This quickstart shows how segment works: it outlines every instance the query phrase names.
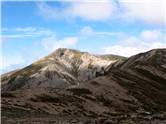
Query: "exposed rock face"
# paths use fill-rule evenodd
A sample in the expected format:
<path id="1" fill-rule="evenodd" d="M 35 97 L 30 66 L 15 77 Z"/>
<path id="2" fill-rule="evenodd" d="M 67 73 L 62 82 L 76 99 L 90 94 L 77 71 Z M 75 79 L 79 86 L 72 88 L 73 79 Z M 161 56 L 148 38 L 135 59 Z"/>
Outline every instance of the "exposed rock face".
<path id="1" fill-rule="evenodd" d="M 95 55 L 90 55 L 92 54 L 69 49 L 61 48 L 56 50 L 56 51 L 42 59 L 23 69 L 17 71 L 11 75 L 3 76 L 2 79 L 2 83 L 6 85 L 2 86 L 2 91 L 11 90 L 15 90 L 21 88 L 26 88 L 45 87 L 49 87 L 64 88 L 72 85 L 76 85 L 80 83 L 80 82 L 87 81 L 96 77 L 100 75 L 104 75 L 105 71 L 105 70 L 109 65 L 117 60 L 118 59 L 113 59 L 111 60 L 106 57 L 105 58 Z"/>
<path id="2" fill-rule="evenodd" d="M 98 61 L 103 57 L 92 56 L 87 53 L 81 53 L 81 61 L 79 65 L 79 73 L 75 74 L 71 73 L 71 60 L 67 57 L 71 57 L 73 61 L 72 56 L 67 56 L 61 52 L 56 52 L 48 56 L 48 63 L 50 63 L 49 59 L 63 57 L 57 61 L 61 61 L 60 64 L 65 63 L 66 65 L 57 66 L 57 64 L 47 67 L 42 68 L 41 72 L 30 76 L 41 79 L 40 75 L 48 70 L 52 72 L 46 74 L 49 79 L 57 81 L 59 78 L 56 77 L 55 71 L 58 67 L 63 70 L 65 67 L 65 75 L 69 75 L 70 79 L 74 80 L 80 85 L 72 85 L 61 89 L 54 87 L 40 87 L 40 85 L 36 85 L 35 87 L 25 88 L 19 88 L 16 90 L 7 90 L 2 93 L 2 122 L 7 124 L 12 123 L 45 123 L 64 124 L 68 123 L 70 124 L 74 123 L 79 124 L 162 124 L 166 123 L 166 49 L 156 49 L 148 52 L 139 54 L 131 57 L 126 60 L 121 60 L 109 65 L 104 63 L 108 61 L 102 60 L 103 66 L 96 66 L 100 68 L 103 67 L 104 71 L 101 69 L 98 77 L 88 79 L 86 75 L 83 72 L 88 68 L 87 66 L 92 58 L 95 64 L 92 63 L 93 66 L 98 65 Z M 43 62 L 47 57 L 35 63 L 34 63 L 35 65 Z M 81 82 L 82 79 L 89 80 L 87 81 Z M 85 66 L 85 70 L 80 68 Z M 62 74 L 60 70 L 57 74 Z M 77 77 L 83 77 L 83 79 Z"/>

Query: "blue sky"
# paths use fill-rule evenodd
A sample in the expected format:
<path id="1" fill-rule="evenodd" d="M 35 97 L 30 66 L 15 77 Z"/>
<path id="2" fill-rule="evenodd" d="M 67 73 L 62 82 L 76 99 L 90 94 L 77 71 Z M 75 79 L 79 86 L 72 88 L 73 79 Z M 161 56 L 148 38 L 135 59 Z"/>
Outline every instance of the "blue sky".
<path id="1" fill-rule="evenodd" d="M 1 2 L 1 56 L 0 70 L 2 73 L 26 66 L 61 47 L 77 49 L 83 51 L 87 51 L 96 54 L 115 54 L 125 56 L 129 56 L 155 48 L 166 48 L 165 35 L 165 4 L 164 0 L 142 0 L 138 1 L 134 0 L 85 0 L 84 2 L 73 0 L 69 0 L 68 2 L 62 1 L 52 1 L 34 2 L 36 1 L 27 2 L 20 1 L 14 2 Z"/>

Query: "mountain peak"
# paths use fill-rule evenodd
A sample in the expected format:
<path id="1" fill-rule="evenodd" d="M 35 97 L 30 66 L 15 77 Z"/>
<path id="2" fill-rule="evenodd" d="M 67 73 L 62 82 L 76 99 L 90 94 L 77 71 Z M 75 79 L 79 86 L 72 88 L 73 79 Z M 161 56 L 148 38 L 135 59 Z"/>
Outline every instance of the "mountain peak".
<path id="1" fill-rule="evenodd" d="M 87 81 L 94 78 L 98 76 L 104 75 L 109 65 L 117 60 L 118 59 L 114 60 L 108 59 L 107 58 L 95 55 L 85 52 L 81 52 L 77 50 L 70 49 L 64 48 L 59 48 L 49 55 L 32 64 L 31 65 L 16 72 L 12 75 L 6 78 L 5 81 L 6 83 L 10 82 L 11 77 L 14 77 L 11 79 L 13 79 L 12 83 L 8 88 L 7 84 L 5 90 L 13 90 L 17 89 L 15 85 L 15 84 L 19 84 L 19 86 L 24 88 L 31 87 L 57 87 L 61 88 L 73 85 L 76 85 L 78 82 Z M 25 85 L 21 82 L 26 82 Z"/>
<path id="2" fill-rule="evenodd" d="M 64 48 L 59 48 L 54 51 L 56 52 L 63 52 L 67 51 L 76 52 L 81 52 L 79 51 L 74 49 Z"/>
<path id="3" fill-rule="evenodd" d="M 69 56 L 70 56 L 74 54 L 81 54 L 85 53 L 74 49 L 64 48 L 59 48 L 57 49 L 48 56 L 56 57 Z"/>

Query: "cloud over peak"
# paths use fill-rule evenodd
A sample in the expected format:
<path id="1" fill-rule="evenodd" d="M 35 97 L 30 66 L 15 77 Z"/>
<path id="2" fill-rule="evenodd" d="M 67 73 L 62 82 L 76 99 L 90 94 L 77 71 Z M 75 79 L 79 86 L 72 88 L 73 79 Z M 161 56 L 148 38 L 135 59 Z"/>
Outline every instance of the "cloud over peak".
<path id="1" fill-rule="evenodd" d="M 43 46 L 45 49 L 46 50 L 50 52 L 51 52 L 58 48 L 69 48 L 73 47 L 77 44 L 78 40 L 78 38 L 76 37 L 66 37 L 60 40 L 57 39 L 56 36 L 51 36 L 53 37 L 47 37 L 43 39 L 42 40 L 41 42 Z"/>
<path id="2" fill-rule="evenodd" d="M 129 36 L 124 39 L 123 39 L 115 44 L 111 46 L 107 46 L 103 48 L 104 52 L 104 53 L 109 54 L 114 54 L 128 57 L 134 55 L 138 53 L 147 51 L 152 49 L 159 48 L 164 48 L 166 47 L 166 43 L 164 37 L 164 33 L 160 30 L 142 30 L 144 31 L 140 32 L 139 36 Z"/>

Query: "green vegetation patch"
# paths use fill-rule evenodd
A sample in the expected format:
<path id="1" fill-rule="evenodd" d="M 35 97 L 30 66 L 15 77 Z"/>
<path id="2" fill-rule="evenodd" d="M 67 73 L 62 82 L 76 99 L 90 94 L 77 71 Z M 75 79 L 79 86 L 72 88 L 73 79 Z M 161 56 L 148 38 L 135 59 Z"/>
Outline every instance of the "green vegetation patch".
<path id="1" fill-rule="evenodd" d="M 75 52 L 74 55 L 74 59 L 80 59 L 82 55 L 80 52 Z"/>
<path id="2" fill-rule="evenodd" d="M 103 59 L 110 60 L 126 60 L 127 58 L 122 56 L 114 55 L 103 55 L 101 56 Z"/>

